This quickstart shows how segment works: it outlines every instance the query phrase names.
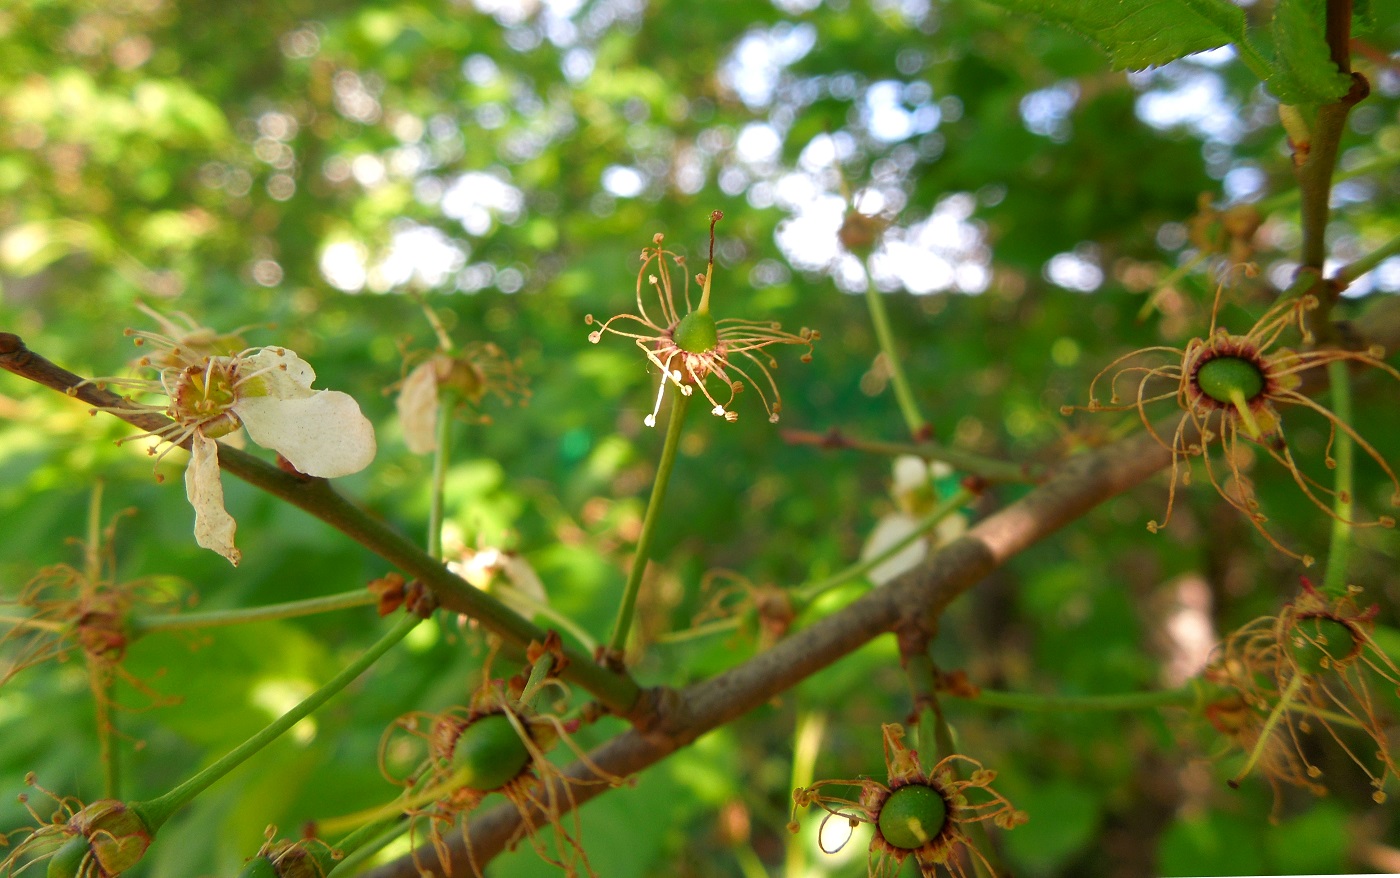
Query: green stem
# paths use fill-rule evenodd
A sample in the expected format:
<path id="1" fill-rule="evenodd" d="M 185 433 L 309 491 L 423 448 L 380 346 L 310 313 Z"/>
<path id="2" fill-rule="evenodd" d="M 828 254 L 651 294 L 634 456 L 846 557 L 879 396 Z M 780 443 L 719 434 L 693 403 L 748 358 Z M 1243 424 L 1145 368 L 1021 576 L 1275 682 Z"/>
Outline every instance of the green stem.
<path id="1" fill-rule="evenodd" d="M 177 810 L 320 707 L 354 680 L 407 635 L 423 620 L 410 614 L 404 614 L 397 624 L 349 665 L 297 705 L 210 766 L 162 796 L 134 805 L 152 833 L 156 832 Z"/>
<path id="2" fill-rule="evenodd" d="M 666 492 L 677 454 L 683 421 L 690 397 L 675 392 L 666 436 L 651 495 L 645 514 L 632 565 L 624 590 L 622 600 L 609 644 L 609 651 L 614 657 L 623 655 L 633 619 L 636 602 L 647 563 L 652 540 L 660 517 L 660 508 Z"/>
<path id="3" fill-rule="evenodd" d="M 1333 280 L 1343 290 L 1359 277 L 1374 269 L 1382 262 L 1400 252 L 1400 235 L 1398 235 L 1371 252 L 1342 267 L 1335 272 Z"/>
<path id="4" fill-rule="evenodd" d="M 99 757 L 103 770 L 104 798 L 119 799 L 120 773 L 114 742 L 116 736 L 115 719 L 111 708 L 112 676 L 110 669 L 87 657 L 87 668 L 90 688 L 94 698 Z M 103 581 L 101 542 L 101 508 L 104 484 L 99 481 L 94 484 L 89 504 L 86 526 L 86 542 L 84 546 L 84 570 L 83 591 L 96 590 Z"/>
<path id="5" fill-rule="evenodd" d="M 794 598 L 801 603 L 807 603 L 829 590 L 864 575 L 924 536 L 950 515 L 963 508 L 977 496 L 974 492 L 965 488 L 961 489 L 942 501 L 927 515 L 916 523 L 910 534 L 884 551 L 866 560 L 861 561 L 821 580 L 800 586 L 794 590 Z"/>
<path id="6" fill-rule="evenodd" d="M 886 362 L 898 404 L 911 435 L 920 439 L 926 434 L 929 424 L 920 411 L 916 400 L 904 373 L 902 365 L 896 351 L 893 335 L 882 295 L 872 282 L 867 279 L 865 286 L 865 297 L 871 321 L 882 353 Z"/>
<path id="7" fill-rule="evenodd" d="M 1327 562 L 1322 589 L 1325 593 L 1337 596 L 1345 594 L 1347 586 L 1346 579 L 1352 539 L 1352 525 L 1354 510 L 1354 444 L 1347 431 L 1337 430 L 1335 434 L 1332 451 L 1335 462 L 1335 476 L 1333 516 Z M 1352 423 L 1352 401 L 1348 368 L 1346 361 L 1338 360 L 1328 364 L 1328 374 L 1331 386 L 1332 411 L 1337 420 L 1344 424 Z"/>
<path id="8" fill-rule="evenodd" d="M 1251 771 L 1263 754 L 1277 725 L 1291 706 L 1304 681 L 1304 674 L 1294 674 L 1261 729 L 1257 742 L 1240 772 L 1228 782 L 1235 788 Z"/>
<path id="9" fill-rule="evenodd" d="M 349 875 L 390 844 L 410 828 L 411 821 L 402 814 L 380 821 L 376 821 L 365 825 L 347 835 L 335 846 L 343 852 L 347 855 L 335 864 L 327 873 L 327 877 Z"/>
<path id="10" fill-rule="evenodd" d="M 968 700 L 987 707 L 1034 712 L 1074 712 L 1131 711 L 1166 707 L 1195 705 L 1211 699 L 1215 688 L 1194 679 L 1176 689 L 1103 695 L 1073 696 L 1043 695 L 980 689 L 976 695 L 968 695 L 955 690 L 946 690 L 943 694 Z"/>
<path id="11" fill-rule="evenodd" d="M 452 416 L 455 406 L 454 394 L 444 390 L 441 394 L 438 407 L 437 444 L 434 454 L 432 478 L 430 488 L 430 512 L 427 543 L 428 554 L 439 561 L 443 560 L 442 539 L 442 527 L 444 519 L 445 485 L 453 422 Z"/>
<path id="12" fill-rule="evenodd" d="M 134 617 L 130 622 L 129 633 L 132 639 L 154 633 L 227 626 L 255 622 L 285 619 L 375 604 L 378 597 L 362 588 L 348 592 L 257 607 L 228 609 L 186 614 L 170 614 Z"/>
<path id="13" fill-rule="evenodd" d="M 527 682 L 521 693 L 519 700 L 520 704 L 528 708 L 533 706 L 533 702 L 544 684 L 548 681 L 550 672 L 554 665 L 554 658 L 546 652 L 532 666 Z"/>
<path id="14" fill-rule="evenodd" d="M 823 433 L 793 430 L 784 430 L 783 439 L 792 444 L 814 445 L 826 448 L 846 448 L 888 456 L 913 455 L 925 460 L 943 462 L 959 471 L 978 476 L 989 483 L 1012 482 L 1039 482 L 1045 477 L 1045 468 L 1038 464 L 1021 464 L 989 457 L 928 441 L 905 443 L 888 442 L 850 437 L 835 431 Z"/>
<path id="15" fill-rule="evenodd" d="M 815 766 L 825 732 L 827 715 L 820 712 L 809 712 L 804 710 L 798 713 L 794 730 L 793 756 L 789 787 L 794 790 L 806 787 L 813 782 Z M 799 836 L 789 834 L 786 840 L 783 873 L 784 878 L 800 878 L 807 873 L 806 850 Z"/>
<path id="16" fill-rule="evenodd" d="M 1400 164 L 1400 151 L 1379 155 L 1348 170 L 1337 172 L 1333 177 L 1333 183 L 1341 182 L 1388 169 Z M 1260 201 L 1255 205 L 1262 216 L 1274 211 L 1289 207 L 1301 199 L 1301 190 L 1295 187 Z"/>

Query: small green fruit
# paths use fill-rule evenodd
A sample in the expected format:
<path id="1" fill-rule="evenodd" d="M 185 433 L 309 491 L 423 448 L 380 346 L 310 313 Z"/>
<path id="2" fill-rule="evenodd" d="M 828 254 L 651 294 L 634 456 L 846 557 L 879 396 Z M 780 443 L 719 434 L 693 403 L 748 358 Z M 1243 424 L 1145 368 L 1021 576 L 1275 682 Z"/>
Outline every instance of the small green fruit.
<path id="1" fill-rule="evenodd" d="M 248 862 L 238 874 L 238 878 L 280 878 L 276 865 L 265 856 L 260 855 Z"/>
<path id="2" fill-rule="evenodd" d="M 1256 364 L 1248 360 L 1236 357 L 1217 357 L 1203 364 L 1196 373 L 1196 382 L 1204 394 L 1217 402 L 1233 403 L 1236 394 L 1247 401 L 1252 400 L 1264 390 L 1265 384 L 1264 376 Z"/>
<path id="3" fill-rule="evenodd" d="M 68 839 L 49 859 L 46 874 L 47 878 L 84 878 L 91 870 L 84 871 L 84 863 L 92 863 L 91 847 L 85 836 L 77 835 Z"/>
<path id="4" fill-rule="evenodd" d="M 1301 618 L 1292 632 L 1290 651 L 1297 666 L 1302 673 L 1310 675 L 1316 674 L 1335 664 L 1344 662 L 1355 654 L 1357 647 L 1356 633 L 1347 623 L 1324 616 Z"/>
<path id="5" fill-rule="evenodd" d="M 503 714 L 490 714 L 479 719 L 464 728 L 454 747 L 452 758 L 453 768 L 460 770 L 465 769 L 465 787 L 482 792 L 496 790 L 521 773 L 530 762 L 530 754 L 508 717 Z"/>
<path id="6" fill-rule="evenodd" d="M 713 316 L 707 311 L 695 311 L 682 318 L 677 325 L 673 337 L 676 344 L 683 351 L 696 354 L 704 353 L 715 349 L 718 345 L 717 325 Z"/>
<path id="7" fill-rule="evenodd" d="M 878 818 L 879 830 L 885 841 L 894 847 L 904 850 L 914 850 L 936 837 L 942 830 L 947 818 L 947 805 L 941 794 L 931 787 L 920 784 L 910 784 L 894 790 L 884 804 Z"/>

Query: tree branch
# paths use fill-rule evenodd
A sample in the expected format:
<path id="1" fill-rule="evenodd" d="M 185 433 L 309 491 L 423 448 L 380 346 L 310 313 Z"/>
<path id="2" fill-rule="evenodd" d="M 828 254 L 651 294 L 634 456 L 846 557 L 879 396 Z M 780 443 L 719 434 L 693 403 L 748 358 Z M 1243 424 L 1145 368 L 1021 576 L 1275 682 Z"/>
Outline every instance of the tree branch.
<path id="1" fill-rule="evenodd" d="M 658 692 L 656 722 L 623 733 L 594 750 L 588 758 L 603 770 L 620 778 L 635 774 L 708 732 L 765 703 L 907 619 L 931 625 L 950 602 L 1016 554 L 1079 517 L 1098 504 L 1140 483 L 1169 464 L 1171 452 L 1145 434 L 1069 460 L 1056 475 L 1020 500 L 978 523 L 962 538 L 946 546 L 915 571 L 870 592 L 841 611 L 819 621 L 728 672 L 682 689 Z M 504 805 L 476 816 L 468 825 L 475 862 L 484 864 L 505 849 L 520 830 L 523 822 L 513 806 Z M 579 805 L 610 789 L 581 761 L 566 769 L 563 776 L 573 780 L 572 789 L 553 797 L 541 794 L 536 799 Z M 367 878 L 418 878 L 421 872 L 409 856 L 366 873 Z M 475 874 L 461 837 L 450 839 L 452 875 Z M 424 868 L 437 861 L 430 845 L 419 852 Z M 542 826 L 548 818 L 533 813 L 531 825 Z"/>

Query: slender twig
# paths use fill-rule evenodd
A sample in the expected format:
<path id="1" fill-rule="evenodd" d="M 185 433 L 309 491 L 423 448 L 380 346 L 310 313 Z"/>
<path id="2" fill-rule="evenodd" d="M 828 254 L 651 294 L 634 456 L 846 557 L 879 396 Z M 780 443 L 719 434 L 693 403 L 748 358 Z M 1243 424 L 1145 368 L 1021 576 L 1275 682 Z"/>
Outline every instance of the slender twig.
<path id="1" fill-rule="evenodd" d="M 520 616 L 487 593 L 470 586 L 410 540 L 340 496 L 326 480 L 286 472 L 247 453 L 221 444 L 219 451 L 219 468 L 317 517 L 427 586 L 436 596 L 442 608 L 475 618 L 488 630 L 522 648 L 546 638 L 546 632 Z M 123 398 L 87 382 L 27 348 L 20 336 L 0 331 L 0 368 L 78 399 L 151 433 L 171 424 L 164 416 L 133 408 Z M 648 708 L 641 698 L 642 690 L 628 675 L 597 666 L 591 658 L 565 646 L 565 653 L 570 659 L 560 676 L 586 689 L 609 710 L 624 717 Z"/>
<path id="2" fill-rule="evenodd" d="M 227 626 L 265 621 L 285 619 L 375 604 L 378 597 L 364 588 L 341 593 L 263 606 L 191 613 L 150 615 L 134 617 L 129 624 L 129 635 L 132 639 L 153 633 Z"/>
<path id="3" fill-rule="evenodd" d="M 1045 477 L 1045 468 L 1038 464 L 1021 464 L 989 457 L 928 441 L 900 443 L 851 437 L 836 429 L 824 433 L 796 430 L 784 430 L 781 435 L 785 442 L 796 445 L 811 445 L 834 449 L 850 449 L 888 456 L 911 455 L 927 460 L 943 462 L 957 470 L 980 477 L 989 483 L 1012 482 L 1038 482 Z"/>
<path id="4" fill-rule="evenodd" d="M 1331 452 L 1335 464 L 1333 513 L 1327 560 L 1322 590 L 1330 595 L 1339 596 L 1345 594 L 1347 585 L 1346 579 L 1352 540 L 1352 526 L 1354 510 L 1354 443 L 1347 430 L 1337 430 L 1334 437 Z M 1331 402 L 1334 417 L 1343 424 L 1352 423 L 1352 399 L 1348 363 L 1339 360 L 1328 364 L 1328 376 L 1331 383 Z"/>
<path id="5" fill-rule="evenodd" d="M 361 674 L 408 634 L 422 619 L 406 612 L 395 626 L 344 669 L 283 715 L 211 765 L 164 795 L 133 805 L 153 833 L 181 807 L 317 709 Z"/>
<path id="6" fill-rule="evenodd" d="M 675 462 L 684 418 L 689 399 L 687 395 L 677 393 L 673 395 L 672 410 L 656 475 L 621 602 L 608 647 L 609 656 L 620 665 L 631 627 L 637 598 L 648 561 L 651 545 L 660 516 L 660 510 Z"/>
<path id="7" fill-rule="evenodd" d="M 930 425 L 920 410 L 905 373 L 897 352 L 882 294 L 870 280 L 868 270 L 865 288 L 865 297 L 870 317 L 900 410 L 911 435 L 920 440 L 926 436 Z"/>
<path id="8" fill-rule="evenodd" d="M 1345 289 L 1358 278 L 1377 267 L 1380 263 L 1393 256 L 1400 253 L 1400 234 L 1379 247 L 1336 270 L 1332 279 L 1333 284 L 1340 290 Z"/>

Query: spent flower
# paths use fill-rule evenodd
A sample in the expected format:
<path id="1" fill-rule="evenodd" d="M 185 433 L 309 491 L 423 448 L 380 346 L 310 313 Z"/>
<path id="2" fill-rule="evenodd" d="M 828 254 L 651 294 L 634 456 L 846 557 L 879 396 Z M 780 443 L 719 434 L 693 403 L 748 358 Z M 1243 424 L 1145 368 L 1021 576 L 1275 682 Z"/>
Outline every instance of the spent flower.
<path id="1" fill-rule="evenodd" d="M 594 783 L 622 783 L 594 764 L 569 736 L 578 723 L 536 711 L 521 697 L 527 683 L 522 675 L 503 681 L 489 679 L 489 660 L 484 683 L 474 692 L 469 705 L 452 707 L 437 713 L 413 712 L 397 719 L 381 740 L 380 767 L 387 780 L 407 788 L 405 810 L 416 827 L 425 822 L 441 870 L 451 875 L 451 858 L 443 835 L 488 797 L 499 792 L 515 807 L 522 820 L 513 844 L 523 835 L 542 858 L 570 876 L 594 874 L 578 838 L 579 826 L 572 784 L 590 782 L 566 777 L 545 755 L 562 741 L 594 774 Z M 551 634 L 544 644 L 532 643 L 526 655 L 535 661 L 550 660 L 557 671 L 564 661 L 557 635 Z M 460 829 L 474 873 L 481 873 L 464 820 Z M 407 761 L 413 766 L 406 775 L 394 769 Z M 547 826 L 552 832 L 552 843 L 541 836 Z M 571 825 L 565 826 L 565 813 L 572 814 Z M 550 684 L 563 686 L 551 676 Z M 409 756 L 427 750 L 421 757 Z"/>
<path id="2" fill-rule="evenodd" d="M 990 787 L 997 774 L 972 758 L 956 754 L 949 755 L 926 771 L 921 767 L 917 753 L 903 745 L 904 729 L 898 724 L 884 724 L 883 731 L 887 784 L 870 778 L 851 780 L 822 780 L 794 791 L 794 808 L 816 806 L 829 813 L 822 823 L 834 816 L 849 822 L 852 828 L 861 823 L 873 824 L 874 830 L 868 853 L 868 871 L 871 878 L 895 878 L 908 856 L 914 856 L 922 878 L 935 878 L 939 873 L 964 878 L 969 874 L 963 863 L 963 850 L 993 872 L 991 864 L 972 842 L 965 828 L 970 824 L 988 820 L 1008 831 L 1027 821 L 1027 815 Z M 831 791 L 831 787 L 859 787 L 859 798 L 851 799 Z M 788 829 L 796 832 L 798 825 L 794 818 Z"/>
<path id="3" fill-rule="evenodd" d="M 1301 787 L 1321 796 L 1326 790 L 1319 782 L 1323 771 L 1309 759 L 1302 741 L 1318 724 L 1368 777 L 1377 804 L 1386 801 L 1385 786 L 1400 773 L 1388 742 L 1387 728 L 1400 696 L 1400 668 L 1372 639 L 1377 606 L 1361 609 L 1357 601 L 1360 589 L 1352 586 L 1340 595 L 1325 594 L 1303 578 L 1301 592 L 1276 615 L 1255 619 L 1226 638 L 1205 672 L 1208 680 L 1232 689 L 1232 695 L 1207 714 L 1212 723 L 1250 754 L 1245 766 L 1230 783 L 1237 784 L 1257 766 L 1277 791 L 1279 781 Z M 1382 695 L 1391 704 L 1389 712 L 1379 708 Z M 1366 741 L 1364 751 L 1355 745 L 1356 736 Z"/>
<path id="4" fill-rule="evenodd" d="M 229 337 L 192 327 L 178 336 L 129 330 L 137 344 L 155 349 L 136 363 L 155 372 L 155 377 L 96 379 L 93 384 L 164 396 L 162 405 L 127 404 L 122 410 L 164 413 L 173 423 L 154 431 L 124 440 L 152 437 L 171 443 L 172 448 L 188 441 L 191 455 L 185 474 L 186 493 L 195 511 L 195 535 L 198 545 L 218 552 L 236 566 L 241 556 L 234 544 L 236 524 L 224 507 L 216 440 L 244 427 L 253 441 L 276 452 L 298 471 L 312 477 L 331 478 L 358 472 L 372 462 L 376 449 L 374 430 L 353 398 L 342 392 L 310 389 L 316 372 L 294 352 L 282 347 L 253 347 L 230 353 L 215 353 Z"/>
<path id="5" fill-rule="evenodd" d="M 711 213 L 709 262 L 705 273 L 695 278 L 702 287 L 699 303 L 692 306 L 689 277 L 684 258 L 663 248 L 663 234 L 657 233 L 651 247 L 643 247 L 636 288 L 637 314 L 623 313 L 607 319 L 588 335 L 591 342 L 598 343 L 606 331 L 634 340 L 650 362 L 662 371 L 654 409 L 645 419 L 647 426 L 654 426 L 667 382 L 687 397 L 698 387 L 711 406 L 711 413 L 732 422 L 739 416 L 730 408 L 736 395 L 749 385 L 759 394 L 771 422 L 778 422 L 782 401 L 772 371 L 778 362 L 764 349 L 775 344 L 794 344 L 806 347 L 801 361 L 810 362 L 813 344 L 821 334 L 805 327 L 797 334 L 784 331 L 778 322 L 713 317 L 710 307 L 714 262 L 714 226 L 724 216 L 719 210 Z M 678 311 L 670 262 L 682 272 L 686 314 Z M 659 311 L 648 311 L 643 291 L 643 281 L 656 295 Z M 727 391 L 712 392 L 706 380 L 714 376 Z M 745 366 L 763 376 L 760 383 Z M 590 313 L 585 322 L 592 326 L 596 320 Z"/>
<path id="6" fill-rule="evenodd" d="M 60 797 L 39 785 L 31 772 L 24 781 L 54 801 L 54 811 L 46 818 L 36 811 L 27 794 L 21 794 L 18 799 L 38 825 L 19 832 L 25 835 L 0 862 L 0 875 L 13 875 L 21 873 L 40 861 L 47 861 L 46 874 L 50 878 L 114 878 L 141 861 L 154 835 L 137 808 L 116 800 L 104 799 L 85 806 L 75 797 Z M 0 834 L 0 843 L 7 840 Z"/>
<path id="7" fill-rule="evenodd" d="M 1364 351 L 1336 349 L 1294 350 L 1276 345 L 1288 328 L 1297 327 L 1303 344 L 1312 344 L 1313 336 L 1306 326 L 1307 314 L 1319 305 L 1313 295 L 1281 300 L 1268 309 L 1242 336 L 1216 325 L 1223 285 L 1216 295 L 1207 336 L 1190 340 L 1183 349 L 1157 345 L 1134 351 L 1109 363 L 1091 382 L 1087 412 L 1135 410 L 1149 433 L 1173 454 L 1167 508 L 1162 521 L 1150 521 L 1147 528 L 1155 533 L 1169 522 L 1178 486 L 1190 484 L 1190 459 L 1201 457 L 1209 481 L 1224 500 L 1247 516 L 1256 529 L 1277 549 L 1310 565 L 1314 559 L 1287 549 L 1271 535 L 1242 463 L 1248 456 L 1240 440 L 1247 440 L 1285 468 L 1305 496 L 1328 515 L 1337 518 L 1329 501 L 1336 493 L 1302 471 L 1286 438 L 1280 407 L 1293 406 L 1313 411 L 1328 421 L 1329 435 L 1323 455 L 1328 469 L 1337 466 L 1331 450 L 1340 430 L 1377 463 L 1392 483 L 1392 504 L 1400 507 L 1400 480 L 1378 451 L 1337 415 L 1299 390 L 1304 373 L 1344 360 L 1376 368 L 1400 380 L 1400 373 L 1383 361 L 1384 349 L 1374 346 Z M 1182 413 L 1169 440 L 1158 432 L 1149 418 L 1148 405 L 1174 398 Z M 1346 522 L 1360 526 L 1394 526 L 1396 520 L 1387 514 L 1374 521 Z M 1106 405 L 1098 396 L 1100 381 L 1108 383 L 1110 398 Z M 1215 446 L 1226 471 L 1221 474 L 1210 450 Z M 1176 386 L 1160 392 L 1154 382 L 1159 378 Z M 1131 386 L 1127 402 L 1120 394 L 1120 382 Z M 1141 361 L 1162 356 L 1168 361 L 1154 366 Z M 1065 406 L 1062 410 L 1067 415 L 1077 407 Z"/>
<path id="8" fill-rule="evenodd" d="M 419 363 L 396 386 L 399 392 L 396 403 L 407 447 L 415 454 L 427 454 L 437 450 L 439 409 L 445 392 L 460 407 L 479 408 L 486 396 L 493 395 L 507 406 L 517 401 L 527 402 L 530 394 L 517 363 L 492 342 L 472 342 L 459 347 L 453 343 L 436 312 L 424 302 L 424 311 L 438 338 L 438 348 Z M 479 415 L 480 421 L 490 421 L 485 415 Z"/>

